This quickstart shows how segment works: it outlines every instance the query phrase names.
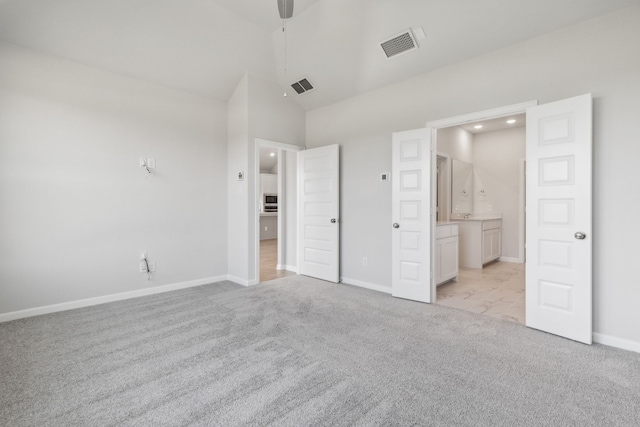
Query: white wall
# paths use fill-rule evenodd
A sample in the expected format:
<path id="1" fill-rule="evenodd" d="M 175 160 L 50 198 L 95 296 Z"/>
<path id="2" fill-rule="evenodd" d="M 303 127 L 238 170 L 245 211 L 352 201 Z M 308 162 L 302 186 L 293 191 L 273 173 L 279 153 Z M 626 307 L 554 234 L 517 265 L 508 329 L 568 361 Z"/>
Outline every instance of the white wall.
<path id="1" fill-rule="evenodd" d="M 526 157 L 525 127 L 519 127 L 500 131 L 480 133 L 474 135 L 472 147 L 473 151 L 473 163 L 476 176 L 474 187 L 474 214 L 498 213 L 502 215 L 502 257 L 517 259 L 519 255 L 519 224 L 520 210 L 519 206 L 520 160 Z M 480 188 L 485 188 L 485 196 L 479 195 Z M 489 212 L 489 204 L 493 210 Z"/>
<path id="2" fill-rule="evenodd" d="M 250 221 L 249 208 L 249 185 L 255 174 L 251 172 L 248 160 L 249 155 L 248 76 L 245 75 L 239 83 L 227 104 L 227 130 L 228 134 L 227 147 L 228 190 L 227 207 L 228 220 L 227 229 L 228 278 L 242 284 L 248 284 L 249 256 L 249 225 Z M 238 179 L 238 173 L 243 173 L 243 180 Z"/>
<path id="3" fill-rule="evenodd" d="M 459 126 L 456 126 L 437 130 L 437 153 L 447 155 L 450 159 L 454 158 L 468 163 L 473 164 L 473 145 L 474 135 Z"/>
<path id="4" fill-rule="evenodd" d="M 640 346 L 640 313 L 637 309 L 640 291 L 630 267 L 636 263 L 637 243 L 628 236 L 640 235 L 640 223 L 631 214 L 640 210 L 640 198 L 630 196 L 636 193 L 635 184 L 640 181 L 640 169 L 636 166 L 640 155 L 640 144 L 636 143 L 640 129 L 640 56 L 637 51 L 637 42 L 640 38 L 640 7 L 636 7 L 536 38 L 323 108 L 307 112 L 307 147 L 313 147 L 341 143 L 343 180 L 342 192 L 342 271 L 345 276 L 383 286 L 390 286 L 390 263 L 391 225 L 390 186 L 382 187 L 376 174 L 391 169 L 391 135 L 393 131 L 423 127 L 425 122 L 536 99 L 543 103 L 591 92 L 594 97 L 594 329 L 599 337 Z M 369 255 L 369 268 L 362 267 L 362 258 Z"/>
<path id="5" fill-rule="evenodd" d="M 0 254 L 0 314 L 84 299 L 226 275 L 226 212 L 218 200 L 226 198 L 226 119 L 225 104 L 81 65 L 8 44 L 0 43 Z M 151 281 L 137 271 L 141 249 L 158 265 Z M 156 158 L 157 167 L 150 176 L 138 166 L 140 156 Z"/>
<path id="6" fill-rule="evenodd" d="M 284 97 L 281 88 L 252 75 L 245 75 L 239 84 L 228 104 L 229 118 L 228 160 L 231 175 L 236 176 L 238 171 L 243 171 L 245 176 L 244 181 L 233 180 L 229 182 L 229 195 L 227 208 L 229 213 L 228 250 L 230 279 L 245 285 L 258 283 L 255 266 L 256 256 L 256 227 L 255 214 L 258 210 L 257 199 L 254 195 L 256 190 L 256 171 L 255 138 L 305 147 L 305 113 L 290 97 Z"/>
<path id="7" fill-rule="evenodd" d="M 282 153 L 285 158 L 284 168 L 285 170 L 285 220 L 286 224 L 285 233 L 285 257 L 283 264 L 289 269 L 293 269 L 297 271 L 297 207 L 298 200 L 297 173 L 297 153 L 290 151 L 283 151 Z"/>

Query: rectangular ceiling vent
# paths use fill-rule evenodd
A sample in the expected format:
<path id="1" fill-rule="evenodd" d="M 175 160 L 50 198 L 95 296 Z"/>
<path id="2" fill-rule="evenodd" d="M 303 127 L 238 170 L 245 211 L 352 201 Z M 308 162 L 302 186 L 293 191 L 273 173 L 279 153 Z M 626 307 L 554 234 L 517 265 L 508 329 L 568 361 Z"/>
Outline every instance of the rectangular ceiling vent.
<path id="1" fill-rule="evenodd" d="M 313 85 L 311 84 L 307 78 L 305 78 L 297 82 L 291 84 L 291 86 L 298 94 L 302 94 L 306 92 L 308 92 L 314 89 Z"/>
<path id="2" fill-rule="evenodd" d="M 414 50 L 418 48 L 417 44 L 410 29 L 405 31 L 379 43 L 388 59 L 389 59 Z"/>

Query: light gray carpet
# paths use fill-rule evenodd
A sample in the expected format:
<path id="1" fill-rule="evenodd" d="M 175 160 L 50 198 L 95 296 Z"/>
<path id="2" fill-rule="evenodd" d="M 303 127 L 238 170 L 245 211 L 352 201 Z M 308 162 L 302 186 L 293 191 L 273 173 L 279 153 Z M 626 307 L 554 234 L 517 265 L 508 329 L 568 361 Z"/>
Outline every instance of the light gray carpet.
<path id="1" fill-rule="evenodd" d="M 640 354 L 595 345 L 590 347 L 530 329 L 514 323 L 434 305 L 419 304 L 367 290 L 294 276 L 247 289 L 227 282 L 0 324 L 0 425 L 8 426 L 239 425 L 332 425 L 392 426 L 396 425 L 541 426 L 640 426 Z"/>

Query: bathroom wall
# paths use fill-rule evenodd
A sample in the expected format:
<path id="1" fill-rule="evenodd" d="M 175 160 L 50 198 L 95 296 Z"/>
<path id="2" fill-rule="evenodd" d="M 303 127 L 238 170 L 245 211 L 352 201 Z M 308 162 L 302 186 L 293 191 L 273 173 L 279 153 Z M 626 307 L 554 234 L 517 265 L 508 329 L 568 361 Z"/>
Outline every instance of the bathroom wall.
<path id="1" fill-rule="evenodd" d="M 521 159 L 525 159 L 525 126 L 499 131 L 474 134 L 472 148 L 475 174 L 474 181 L 474 213 L 480 214 L 497 213 L 502 214 L 502 255 L 503 259 L 515 261 L 519 258 L 519 228 L 520 212 L 519 201 L 520 193 Z"/>

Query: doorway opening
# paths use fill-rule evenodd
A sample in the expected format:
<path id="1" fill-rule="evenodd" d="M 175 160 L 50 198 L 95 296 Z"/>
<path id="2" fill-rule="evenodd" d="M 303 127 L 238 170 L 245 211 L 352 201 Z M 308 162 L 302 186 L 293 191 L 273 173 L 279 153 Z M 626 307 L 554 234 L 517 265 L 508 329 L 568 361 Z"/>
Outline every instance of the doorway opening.
<path id="1" fill-rule="evenodd" d="M 256 180 L 255 189 L 257 210 L 256 215 L 256 258 L 255 270 L 258 283 L 264 282 L 296 274 L 297 228 L 297 153 L 301 147 L 266 140 L 256 139 Z"/>
<path id="2" fill-rule="evenodd" d="M 525 107 L 514 106 L 514 111 L 498 113 L 492 116 L 478 117 L 470 115 L 460 119 L 451 119 L 451 123 L 434 127 L 435 164 L 434 197 L 437 206 L 434 221 L 436 278 L 433 284 L 433 300 L 438 304 L 525 324 L 525 194 L 526 122 Z"/>

